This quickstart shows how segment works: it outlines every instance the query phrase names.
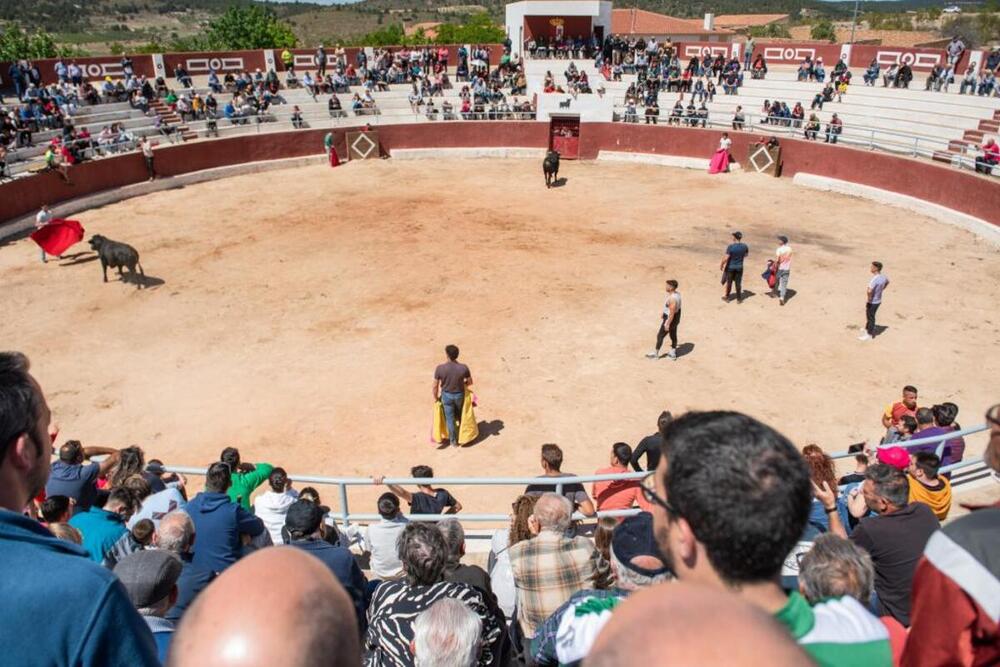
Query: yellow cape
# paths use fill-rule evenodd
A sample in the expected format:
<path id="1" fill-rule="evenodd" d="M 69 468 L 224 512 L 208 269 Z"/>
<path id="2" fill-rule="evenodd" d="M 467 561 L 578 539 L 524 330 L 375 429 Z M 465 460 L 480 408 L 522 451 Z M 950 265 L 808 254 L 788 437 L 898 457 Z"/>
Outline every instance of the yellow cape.
<path id="1" fill-rule="evenodd" d="M 461 419 L 459 423 L 458 441 L 461 446 L 478 439 L 479 431 L 473 408 L 474 394 L 466 390 L 464 397 Z M 441 401 L 439 400 L 434 403 L 431 440 L 436 443 L 447 442 L 449 438 L 448 433 L 446 419 Z"/>

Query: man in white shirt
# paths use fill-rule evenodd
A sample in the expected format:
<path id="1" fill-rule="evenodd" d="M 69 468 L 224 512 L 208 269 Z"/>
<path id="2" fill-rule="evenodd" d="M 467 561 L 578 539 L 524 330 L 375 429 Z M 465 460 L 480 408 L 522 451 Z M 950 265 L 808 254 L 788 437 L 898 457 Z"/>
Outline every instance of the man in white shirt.
<path id="1" fill-rule="evenodd" d="M 288 509 L 298 498 L 298 492 L 294 490 L 285 470 L 281 466 L 273 469 L 268 478 L 269 490 L 257 496 L 254 503 L 255 515 L 262 520 L 266 529 L 270 533 L 273 544 L 280 545 L 284 543 L 282 536 L 282 528 L 285 524 Z"/>
<path id="2" fill-rule="evenodd" d="M 364 541 L 371 555 L 370 567 L 376 579 L 397 579 L 403 575 L 402 564 L 399 558 L 396 546 L 398 536 L 409 522 L 400 512 L 399 497 L 388 491 L 380 496 L 378 502 L 378 512 L 382 518 L 379 522 L 366 527 L 364 534 Z"/>
<path id="3" fill-rule="evenodd" d="M 862 341 L 872 340 L 876 334 L 875 316 L 878 309 L 881 304 L 883 292 L 889 284 L 889 279 L 881 273 L 883 265 L 880 261 L 873 261 L 870 270 L 873 275 L 868 285 L 867 291 L 866 308 L 866 332 L 857 338 Z"/>
<path id="4" fill-rule="evenodd" d="M 792 255 L 792 250 L 789 244 L 787 236 L 781 235 L 777 237 L 782 245 L 777 248 L 775 264 L 777 273 L 777 289 L 779 297 L 779 303 L 781 306 L 785 305 L 787 289 L 790 272 L 790 267 Z"/>
<path id="5" fill-rule="evenodd" d="M 48 225 L 52 218 L 51 210 L 47 204 L 43 204 L 36 216 L 35 227 L 37 231 Z M 44 263 L 48 262 L 44 248 L 40 250 L 41 256 L 41 261 Z"/>

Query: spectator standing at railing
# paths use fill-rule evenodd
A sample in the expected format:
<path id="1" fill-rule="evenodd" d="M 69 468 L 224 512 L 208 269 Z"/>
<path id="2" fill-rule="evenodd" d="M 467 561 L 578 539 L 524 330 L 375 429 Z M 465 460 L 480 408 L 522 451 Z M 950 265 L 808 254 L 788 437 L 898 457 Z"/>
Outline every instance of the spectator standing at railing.
<path id="1" fill-rule="evenodd" d="M 399 497 L 388 491 L 380 496 L 377 503 L 377 509 L 381 518 L 379 522 L 370 524 L 365 528 L 363 540 L 370 555 L 370 567 L 375 578 L 382 580 L 399 578 L 404 574 L 396 546 L 398 538 L 409 521 L 400 512 Z"/>
<path id="2" fill-rule="evenodd" d="M 278 545 L 283 544 L 282 530 L 289 507 L 298 499 L 298 493 L 292 486 L 292 482 L 283 468 L 276 467 L 271 472 L 268 478 L 269 490 L 257 496 L 254 503 L 254 514 L 262 520 L 271 537 L 273 544 Z"/>
<path id="3" fill-rule="evenodd" d="M 156 176 L 156 173 L 154 165 L 154 154 L 152 145 L 148 137 L 144 135 L 140 141 L 140 148 L 146 167 L 149 181 L 153 181 Z"/>
<path id="4" fill-rule="evenodd" d="M 328 60 L 326 51 L 323 44 L 320 44 L 315 53 L 315 59 L 319 77 L 325 77 L 326 73 L 327 60 Z"/>
<path id="5" fill-rule="evenodd" d="M 918 399 L 918 391 L 916 387 L 911 385 L 903 386 L 901 399 L 887 406 L 882 415 L 881 419 L 883 427 L 887 429 L 898 427 L 903 416 L 915 417 L 918 407 L 917 403 Z"/>
<path id="6" fill-rule="evenodd" d="M 574 477 L 572 473 L 562 472 L 563 452 L 558 445 L 549 443 L 541 446 L 541 465 L 544 478 L 555 478 Z M 562 484 L 562 495 L 572 503 L 574 511 L 578 511 L 587 516 L 593 516 L 595 512 L 594 506 L 580 482 Z M 528 484 L 524 492 L 527 495 L 540 495 L 557 492 L 557 483 L 536 483 Z"/>
<path id="7" fill-rule="evenodd" d="M 876 314 L 881 304 L 884 291 L 889 285 L 891 281 L 882 273 L 883 265 L 880 261 L 873 261 L 870 268 L 872 276 L 868 284 L 866 295 L 866 320 L 865 333 L 857 338 L 862 341 L 872 340 L 875 336 L 877 331 L 876 322 Z"/>
<path id="8" fill-rule="evenodd" d="M 596 481 L 592 483 L 591 493 L 595 501 L 598 512 L 606 510 L 623 510 L 630 509 L 636 506 L 646 507 L 645 500 L 641 492 L 641 480 L 636 479 L 616 480 Z M 620 442 L 614 444 L 611 449 L 609 466 L 595 471 L 594 475 L 624 474 L 630 472 L 628 467 L 632 457 L 632 451 L 628 444 Z"/>
<path id="9" fill-rule="evenodd" d="M 630 463 L 633 469 L 638 472 L 644 471 L 640 463 L 644 455 L 646 459 L 645 471 L 655 470 L 660 459 L 664 435 L 672 420 L 672 414 L 665 410 L 659 416 L 657 420 L 657 432 L 642 439 L 633 451 Z"/>
<path id="10" fill-rule="evenodd" d="M 254 464 L 242 462 L 238 448 L 228 447 L 221 452 L 220 461 L 228 465 L 231 472 L 231 483 L 226 493 L 232 501 L 241 505 L 248 512 L 251 508 L 250 498 L 253 492 L 267 480 L 274 469 L 274 465 L 267 463 L 258 463 Z"/>
<path id="11" fill-rule="evenodd" d="M 461 511 L 462 505 L 450 492 L 442 488 L 435 488 L 428 484 L 418 484 L 418 491 L 411 492 L 396 484 L 385 484 L 388 488 L 400 498 L 408 503 L 413 514 L 454 514 Z M 433 469 L 425 464 L 412 467 L 410 473 L 413 478 L 430 479 L 434 477 Z M 384 484 L 384 476 L 375 476 L 372 484 L 379 485 Z"/>
<path id="12" fill-rule="evenodd" d="M 901 663 L 905 667 L 930 667 L 938 665 L 986 665 L 1000 663 L 1000 629 L 996 611 L 997 597 L 995 593 L 1000 586 L 1000 567 L 996 555 L 1000 550 L 1000 502 L 989 506 L 977 508 L 970 514 L 954 521 L 932 535 L 927 544 L 913 579 L 912 596 L 912 625 Z M 990 439 L 984 453 L 985 465 L 1000 473 L 1000 405 L 994 405 L 985 413 Z"/>
<path id="13" fill-rule="evenodd" d="M 76 503 L 74 513 L 88 511 L 97 496 L 97 479 L 106 477 L 118 462 L 120 454 L 119 450 L 105 447 L 85 447 L 77 440 L 67 440 L 59 450 L 59 460 L 52 463 L 50 472 L 45 489 L 47 495 L 62 495 L 72 498 Z M 104 456 L 104 460 L 84 463 L 94 456 Z"/>

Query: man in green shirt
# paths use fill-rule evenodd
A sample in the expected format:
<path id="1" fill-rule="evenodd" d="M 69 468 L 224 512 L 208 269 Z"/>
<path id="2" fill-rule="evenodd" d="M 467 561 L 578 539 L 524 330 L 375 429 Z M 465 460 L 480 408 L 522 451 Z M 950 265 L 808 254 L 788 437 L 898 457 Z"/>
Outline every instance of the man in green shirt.
<path id="1" fill-rule="evenodd" d="M 780 587 L 781 565 L 801 537 L 809 515 L 813 491 L 808 468 L 795 446 L 778 432 L 751 417 L 733 412 L 691 412 L 671 422 L 664 434 L 661 458 L 655 476 L 655 490 L 644 490 L 651 504 L 658 546 L 679 581 L 730 590 L 777 619 L 820 666 L 861 665 L 868 667 L 891 667 L 892 661 L 888 633 L 884 625 L 851 596 L 825 600 L 813 607 L 796 591 L 789 595 Z"/>
<path id="2" fill-rule="evenodd" d="M 226 493 L 232 501 L 241 505 L 245 510 L 250 511 L 251 507 L 250 498 L 254 490 L 267 480 L 274 468 L 273 464 L 265 463 L 250 464 L 241 462 L 239 450 L 233 447 L 226 447 L 220 457 L 220 461 L 229 465 L 231 473 L 231 485 Z"/>

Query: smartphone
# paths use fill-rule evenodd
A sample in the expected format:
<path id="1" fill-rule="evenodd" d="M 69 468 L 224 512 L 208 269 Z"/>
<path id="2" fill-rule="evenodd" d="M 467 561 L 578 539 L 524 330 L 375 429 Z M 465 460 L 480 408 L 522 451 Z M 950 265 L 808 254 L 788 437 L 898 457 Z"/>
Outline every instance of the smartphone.
<path id="1" fill-rule="evenodd" d="M 849 454 L 863 453 L 866 442 L 860 442 L 860 443 L 856 443 L 849 446 L 847 450 Z"/>

